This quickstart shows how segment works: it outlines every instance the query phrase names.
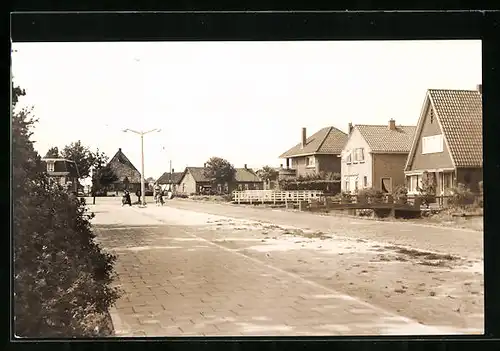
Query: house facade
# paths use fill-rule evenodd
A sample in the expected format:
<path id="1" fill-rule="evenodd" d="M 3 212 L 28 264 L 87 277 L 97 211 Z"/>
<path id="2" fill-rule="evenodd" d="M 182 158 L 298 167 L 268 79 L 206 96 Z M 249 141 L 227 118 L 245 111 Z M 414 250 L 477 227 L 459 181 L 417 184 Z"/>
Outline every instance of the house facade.
<path id="1" fill-rule="evenodd" d="M 372 188 L 380 190 L 386 193 L 391 193 L 399 185 L 405 185 L 405 178 L 404 169 L 415 133 L 416 126 L 397 126 L 395 120 L 391 119 L 387 125 L 359 125 L 353 126 L 349 123 L 349 138 L 341 154 L 341 191 L 354 193 L 363 188 Z"/>
<path id="2" fill-rule="evenodd" d="M 133 193 L 134 193 L 141 188 L 141 175 L 140 173 L 123 152 L 120 147 L 117 152 L 109 162 L 107 166 L 114 172 L 118 179 L 109 186 L 108 191 L 119 191 L 128 190 Z"/>
<path id="3" fill-rule="evenodd" d="M 229 193 L 235 190 L 263 190 L 263 182 L 252 169 L 246 167 L 242 168 L 236 168 L 235 178 L 233 182 L 227 182 L 223 184 L 213 184 L 212 181 L 205 176 L 205 172 L 206 168 L 202 167 L 186 167 L 177 187 L 177 192 L 188 195 L 193 194 L 200 194 L 208 192 Z"/>
<path id="4" fill-rule="evenodd" d="M 308 138 L 306 128 L 302 128 L 301 142 L 279 156 L 286 160 L 286 169 L 291 170 L 295 177 L 301 176 L 303 177 L 321 172 L 330 173 L 341 173 L 341 164 L 339 156 L 348 138 L 347 134 L 334 127 L 325 127 L 309 137 Z"/>
<path id="5" fill-rule="evenodd" d="M 184 172 L 177 172 L 173 169 L 172 168 L 172 172 L 167 172 L 163 173 L 161 177 L 157 180 L 155 184 L 160 186 L 162 190 L 166 191 L 170 191 L 174 193 L 178 192 L 178 189 L 183 176 Z"/>
<path id="6" fill-rule="evenodd" d="M 79 182 L 79 175 L 78 168 L 75 162 L 67 159 L 61 158 L 43 158 L 42 163 L 49 178 L 53 181 L 68 189 L 68 191 L 74 192 L 78 192 Z"/>
<path id="7" fill-rule="evenodd" d="M 478 85 L 476 90 L 443 90 L 431 89 L 427 91 L 409 156 L 405 168 L 406 182 L 410 193 L 418 193 L 418 187 L 422 185 L 422 179 L 424 172 L 431 176 L 436 188 L 436 196 L 447 195 L 450 189 L 461 183 L 469 187 L 472 191 L 477 192 L 479 183 L 483 178 L 482 131 L 482 86 Z"/>

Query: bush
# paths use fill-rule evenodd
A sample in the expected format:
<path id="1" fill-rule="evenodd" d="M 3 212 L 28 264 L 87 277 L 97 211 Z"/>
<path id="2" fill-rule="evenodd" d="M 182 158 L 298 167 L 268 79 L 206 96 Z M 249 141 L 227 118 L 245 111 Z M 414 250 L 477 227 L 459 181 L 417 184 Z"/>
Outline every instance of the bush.
<path id="1" fill-rule="evenodd" d="M 402 203 L 407 203 L 408 196 L 408 190 L 406 186 L 402 185 L 399 185 L 395 187 L 392 194 L 395 200 L 398 201 L 398 200 L 404 202 Z"/>
<path id="2" fill-rule="evenodd" d="M 20 337 L 72 337 L 99 336 L 103 334 L 97 327 L 96 320 L 103 319 L 108 309 L 120 297 L 117 289 L 112 287 L 114 256 L 104 253 L 94 240 L 95 236 L 85 208 L 77 197 L 64 191 L 60 186 L 51 184 L 42 171 L 39 155 L 35 151 L 30 140 L 31 133 L 30 129 L 34 122 L 26 111 L 14 114 L 12 123 L 13 177 L 13 222 L 12 227 L 14 251 L 14 333 Z"/>
<path id="3" fill-rule="evenodd" d="M 428 205 L 435 202 L 436 196 L 436 183 L 435 174 L 425 171 L 422 175 L 422 187 L 417 187 L 420 196 L 424 205 Z"/>
<path id="4" fill-rule="evenodd" d="M 384 194 L 382 191 L 374 188 L 366 188 L 358 190 L 357 197 L 358 197 L 358 201 L 363 202 L 363 201 L 373 203 L 378 203 L 382 202 L 382 201 Z"/>
<path id="5" fill-rule="evenodd" d="M 468 205 L 472 205 L 475 201 L 475 197 L 468 187 L 463 184 L 459 183 L 457 187 L 450 189 L 451 198 L 449 199 L 448 204 L 455 207 L 464 207 Z"/>

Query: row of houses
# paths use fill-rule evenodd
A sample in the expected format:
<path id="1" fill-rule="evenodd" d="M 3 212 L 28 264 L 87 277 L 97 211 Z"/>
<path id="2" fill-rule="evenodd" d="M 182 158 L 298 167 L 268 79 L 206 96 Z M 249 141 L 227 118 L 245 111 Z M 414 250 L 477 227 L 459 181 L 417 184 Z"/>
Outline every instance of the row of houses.
<path id="1" fill-rule="evenodd" d="M 460 183 L 467 185 L 473 191 L 478 191 L 478 184 L 482 179 L 482 86 L 478 85 L 476 90 L 443 90 L 431 89 L 427 91 L 417 124 L 408 126 L 399 125 L 391 118 L 386 125 L 355 125 L 349 123 L 346 133 L 333 126 L 324 128 L 308 137 L 306 128 L 302 128 L 300 142 L 279 156 L 285 160 L 287 166 L 278 168 L 279 179 L 323 173 L 340 173 L 341 191 L 354 192 L 363 188 L 374 188 L 390 193 L 399 185 L 405 185 L 411 194 L 417 193 L 425 171 L 433 176 L 436 184 L 436 195 L 445 194 L 448 189 L 455 187 Z M 254 171 L 246 166 L 237 169 L 233 182 L 213 185 L 205 176 L 205 167 L 187 167 L 181 172 L 166 172 L 155 182 L 165 189 L 184 194 L 198 194 L 210 191 L 229 192 L 236 190 L 256 190 L 264 188 L 264 183 Z M 108 164 L 118 177 L 109 190 L 120 191 L 126 188 L 134 192 L 140 188 L 141 178 L 140 173 L 120 148 Z M 60 183 L 68 185 L 73 191 L 77 191 L 79 174 L 76 165 L 70 160 L 45 158 L 45 162 L 49 175 Z"/>
<path id="2" fill-rule="evenodd" d="M 279 172 L 281 177 L 305 176 L 323 171 L 341 173 L 341 191 L 354 192 L 362 188 L 374 188 L 390 193 L 397 185 L 405 185 L 411 194 L 417 193 L 418 186 L 422 186 L 422 175 L 426 172 L 434 177 L 437 195 L 442 195 L 449 189 L 455 187 L 460 183 L 467 185 L 472 191 L 478 191 L 478 184 L 482 179 L 483 160 L 482 155 L 482 86 L 478 85 L 476 90 L 455 90 L 431 89 L 426 92 L 425 99 L 416 125 L 410 126 L 398 125 L 393 118 L 385 125 L 348 125 L 347 134 L 334 127 L 323 128 L 307 138 L 306 127 L 302 131 L 300 142 L 279 157 L 286 160 L 286 167 Z"/>
<path id="3" fill-rule="evenodd" d="M 242 168 L 236 168 L 233 182 L 226 182 L 222 184 L 215 184 L 215 189 L 213 183 L 205 175 L 206 166 L 202 167 L 186 167 L 183 172 L 165 172 L 156 182 L 165 190 L 170 190 L 174 192 L 187 195 L 205 193 L 213 191 L 220 193 L 229 193 L 235 190 L 263 190 L 263 182 L 255 172 L 246 165 Z"/>

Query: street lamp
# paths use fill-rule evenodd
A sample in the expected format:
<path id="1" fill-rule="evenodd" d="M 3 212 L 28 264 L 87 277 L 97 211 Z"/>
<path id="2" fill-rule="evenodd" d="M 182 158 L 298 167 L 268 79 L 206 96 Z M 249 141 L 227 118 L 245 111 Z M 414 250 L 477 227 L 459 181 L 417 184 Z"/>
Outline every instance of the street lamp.
<path id="1" fill-rule="evenodd" d="M 146 204 L 145 197 L 145 188 L 144 169 L 144 135 L 148 134 L 152 132 L 159 132 L 162 130 L 160 129 L 153 129 L 145 132 L 132 130 L 133 129 L 124 129 L 123 132 L 132 132 L 136 134 L 140 135 L 141 139 L 141 190 L 142 204 L 143 208 Z"/>

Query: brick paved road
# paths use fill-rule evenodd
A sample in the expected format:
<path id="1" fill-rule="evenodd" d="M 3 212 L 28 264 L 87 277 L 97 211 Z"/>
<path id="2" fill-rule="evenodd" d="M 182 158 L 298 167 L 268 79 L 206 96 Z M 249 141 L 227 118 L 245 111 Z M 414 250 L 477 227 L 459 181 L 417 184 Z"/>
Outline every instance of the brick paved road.
<path id="1" fill-rule="evenodd" d="M 441 334 L 457 331 L 438 327 L 427 327 L 412 320 L 389 312 L 272 266 L 264 261 L 247 256 L 207 240 L 198 234 L 194 221 L 192 226 L 175 225 L 175 218 L 154 219 L 158 209 L 123 208 L 116 204 L 105 204 L 92 208 L 96 213 L 95 223 L 98 227 L 98 238 L 105 248 L 114 252 L 118 257 L 117 268 L 118 282 L 125 293 L 111 312 L 117 335 L 123 336 L 234 335 L 339 335 L 394 334 Z"/>

